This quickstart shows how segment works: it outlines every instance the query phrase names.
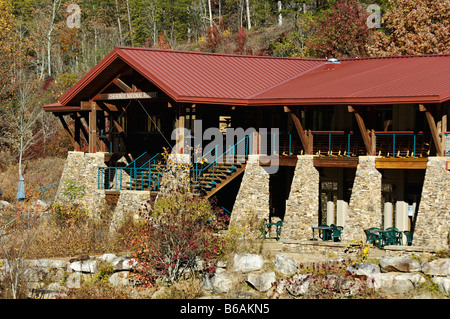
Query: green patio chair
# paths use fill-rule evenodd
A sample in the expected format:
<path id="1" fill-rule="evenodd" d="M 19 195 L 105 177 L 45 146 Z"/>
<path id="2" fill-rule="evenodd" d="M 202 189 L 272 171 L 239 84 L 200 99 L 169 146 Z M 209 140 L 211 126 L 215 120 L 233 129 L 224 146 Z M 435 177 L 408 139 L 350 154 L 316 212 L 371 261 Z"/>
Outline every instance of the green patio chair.
<path id="1" fill-rule="evenodd" d="M 272 226 L 275 226 L 276 228 L 276 240 L 278 241 L 279 239 L 281 234 L 281 230 L 283 223 L 281 220 L 275 223 L 270 223 L 266 220 L 268 219 L 264 219 L 264 239 L 266 239 L 268 234 L 270 233 L 270 230 Z"/>
<path id="2" fill-rule="evenodd" d="M 343 227 L 341 226 L 337 226 L 333 225 L 332 230 L 331 239 L 334 243 L 335 242 L 341 241 L 341 237 L 343 229 Z"/>
<path id="3" fill-rule="evenodd" d="M 374 246 L 376 242 L 378 242 L 378 246 L 381 246 L 383 238 L 380 235 L 379 231 L 381 231 L 381 229 L 376 227 L 373 227 L 365 230 L 364 231 L 366 235 L 366 243 L 373 244 Z"/>
<path id="4" fill-rule="evenodd" d="M 402 233 L 397 230 L 397 229 L 393 227 L 389 227 L 385 232 L 385 245 L 402 245 Z"/>
<path id="5" fill-rule="evenodd" d="M 325 229 L 321 231 L 323 232 L 319 232 L 319 237 L 322 238 L 323 241 L 326 241 L 331 239 L 331 235 L 332 233 L 331 229 Z M 331 227 L 327 224 L 322 224 L 318 226 L 321 227 Z"/>
<path id="6" fill-rule="evenodd" d="M 403 232 L 406 236 L 407 245 L 410 246 L 412 245 L 413 236 L 413 232 L 411 231 L 403 231 Z"/>

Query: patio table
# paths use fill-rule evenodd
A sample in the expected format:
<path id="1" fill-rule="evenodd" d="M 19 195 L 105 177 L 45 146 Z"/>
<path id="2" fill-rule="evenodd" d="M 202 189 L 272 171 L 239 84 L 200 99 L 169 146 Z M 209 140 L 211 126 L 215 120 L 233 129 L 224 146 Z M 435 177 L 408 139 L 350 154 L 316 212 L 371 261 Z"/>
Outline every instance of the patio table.
<path id="1" fill-rule="evenodd" d="M 319 225 L 321 226 L 312 227 L 313 236 L 312 240 L 315 241 L 315 230 L 319 230 L 319 233 L 321 230 L 323 234 L 322 236 L 322 240 L 325 241 L 327 240 L 325 235 L 329 230 L 331 233 L 332 229 L 333 228 L 327 225 Z"/>

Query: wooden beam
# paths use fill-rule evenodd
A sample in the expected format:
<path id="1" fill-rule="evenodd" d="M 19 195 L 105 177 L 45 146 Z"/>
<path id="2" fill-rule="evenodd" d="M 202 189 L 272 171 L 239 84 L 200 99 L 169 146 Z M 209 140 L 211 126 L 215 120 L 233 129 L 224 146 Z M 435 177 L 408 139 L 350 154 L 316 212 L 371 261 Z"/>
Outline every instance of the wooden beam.
<path id="1" fill-rule="evenodd" d="M 122 90 L 129 93 L 132 92 L 137 92 L 135 91 L 120 79 L 117 76 L 116 78 L 112 80 L 112 84 L 113 83 L 117 86 Z"/>
<path id="2" fill-rule="evenodd" d="M 312 145 L 309 144 L 309 139 L 304 130 L 301 124 L 301 122 L 296 113 L 290 108 L 286 106 L 284 108 L 286 112 L 290 113 L 292 119 L 296 128 L 297 132 L 299 136 L 303 147 L 305 151 L 305 154 L 311 154 L 312 152 Z"/>
<path id="3" fill-rule="evenodd" d="M 366 150 L 367 154 L 369 155 L 373 155 L 373 146 L 371 137 L 368 130 L 367 130 L 363 119 L 359 111 L 353 107 L 352 106 L 348 106 L 348 111 L 354 113 L 357 123 L 361 133 Z"/>
<path id="4" fill-rule="evenodd" d="M 426 169 L 427 165 L 428 158 L 375 158 L 375 164 L 377 169 Z"/>
<path id="5" fill-rule="evenodd" d="M 80 148 L 80 144 L 78 143 L 77 142 L 64 119 L 62 115 L 58 115 L 58 117 L 60 120 L 65 130 L 69 136 L 70 139 L 72 144 L 73 145 L 75 150 L 77 150 Z"/>
<path id="6" fill-rule="evenodd" d="M 439 135 L 435 121 L 433 116 L 430 111 L 429 106 L 423 105 L 419 105 L 419 110 L 425 112 L 425 113 L 430 130 L 435 148 L 436 148 L 436 155 L 439 156 L 443 156 L 444 154 L 443 155 L 442 141 Z"/>
<path id="7" fill-rule="evenodd" d="M 273 160 L 278 162 L 277 165 L 282 166 L 286 166 L 295 167 L 298 159 L 297 156 L 280 156 L 276 157 L 267 155 L 261 155 L 259 158 L 259 162 L 260 166 L 269 166 L 273 163 L 270 162 Z"/>
<path id="8" fill-rule="evenodd" d="M 313 159 L 313 163 L 314 167 L 328 167 L 349 168 L 356 168 L 358 164 L 359 160 L 358 157 L 330 157 L 324 156 L 326 157 L 314 157 Z"/>

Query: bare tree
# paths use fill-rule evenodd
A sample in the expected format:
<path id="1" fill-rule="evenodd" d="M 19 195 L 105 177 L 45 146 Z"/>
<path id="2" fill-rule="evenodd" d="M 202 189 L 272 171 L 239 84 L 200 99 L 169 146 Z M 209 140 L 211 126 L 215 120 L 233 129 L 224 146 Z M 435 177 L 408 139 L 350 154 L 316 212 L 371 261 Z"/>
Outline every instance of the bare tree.
<path id="1" fill-rule="evenodd" d="M 118 0 L 115 0 L 116 10 L 116 15 L 118 26 L 118 27 L 120 42 L 121 47 L 123 44 L 122 30 L 121 25 L 119 9 Z"/>
<path id="2" fill-rule="evenodd" d="M 247 20 L 248 30 L 252 29 L 251 28 L 251 25 L 250 10 L 249 0 L 246 0 L 246 4 L 247 16 Z"/>
<path id="3" fill-rule="evenodd" d="M 48 76 L 51 76 L 51 53 L 52 35 L 54 28 L 55 23 L 56 15 L 60 8 L 61 2 L 63 0 L 53 0 L 52 3 L 51 17 L 49 23 L 49 28 L 47 34 L 47 56 L 48 72 Z"/>

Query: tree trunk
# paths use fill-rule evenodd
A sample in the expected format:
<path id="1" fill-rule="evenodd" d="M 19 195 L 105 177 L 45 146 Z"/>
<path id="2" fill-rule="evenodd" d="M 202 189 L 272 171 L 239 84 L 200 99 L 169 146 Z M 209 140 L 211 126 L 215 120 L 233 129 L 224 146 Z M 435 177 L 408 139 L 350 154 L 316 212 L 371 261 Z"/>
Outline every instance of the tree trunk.
<path id="1" fill-rule="evenodd" d="M 209 17 L 210 22 L 210 26 L 212 29 L 213 25 L 212 12 L 211 4 L 211 0 L 208 0 Z"/>
<path id="2" fill-rule="evenodd" d="M 116 14 L 118 26 L 119 32 L 119 36 L 120 46 L 124 45 L 123 44 L 122 31 L 119 12 L 118 0 L 115 0 L 116 8 Z"/>
<path id="3" fill-rule="evenodd" d="M 127 0 L 126 1 L 127 11 L 129 26 L 130 38 L 131 42 L 131 46 L 133 46 L 134 45 L 132 28 L 131 18 L 129 5 L 129 1 Z"/>
<path id="4" fill-rule="evenodd" d="M 251 28 L 251 24 L 250 11 L 249 0 L 246 0 L 246 6 L 247 14 L 247 18 L 248 30 L 252 29 Z"/>

